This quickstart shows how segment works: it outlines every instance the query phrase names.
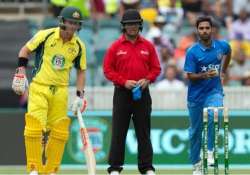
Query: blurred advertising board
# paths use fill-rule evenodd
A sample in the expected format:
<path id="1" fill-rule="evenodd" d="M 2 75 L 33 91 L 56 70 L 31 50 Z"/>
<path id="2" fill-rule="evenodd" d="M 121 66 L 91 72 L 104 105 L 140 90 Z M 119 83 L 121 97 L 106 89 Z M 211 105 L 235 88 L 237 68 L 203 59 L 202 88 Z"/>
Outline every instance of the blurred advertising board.
<path id="1" fill-rule="evenodd" d="M 189 164 L 188 155 L 188 149 L 189 145 L 188 136 L 188 116 L 187 111 L 153 111 L 152 116 L 152 125 L 151 136 L 154 153 L 154 163 L 157 165 L 162 165 L 181 164 L 185 165 Z M 0 150 L 0 165 L 21 165 L 25 164 L 25 151 L 23 135 L 24 123 L 24 110 L 2 108 L 0 111 L 0 135 L 1 139 Z M 229 125 L 230 129 L 229 138 L 230 160 L 230 164 L 250 165 L 250 161 L 249 157 L 250 153 L 250 129 L 249 125 L 250 121 L 250 110 L 229 111 L 230 117 L 230 121 Z M 97 162 L 98 165 L 107 164 L 108 153 L 110 144 L 111 134 L 111 111 L 86 111 L 84 114 L 84 120 L 88 129 L 91 141 L 92 141 Z M 69 113 L 72 117 L 71 134 L 68 142 L 65 148 L 65 153 L 63 159 L 63 164 L 68 165 L 77 164 L 81 165 L 86 161 L 82 151 L 82 147 L 78 130 L 78 124 L 76 118 Z M 125 163 L 133 165 L 137 163 L 137 143 L 135 134 L 132 123 L 127 135 L 126 144 L 126 158 Z M 221 135 L 219 139 L 220 145 L 219 143 L 220 162 L 223 163 L 223 149 L 222 140 L 223 130 L 221 130 Z"/>
<path id="2" fill-rule="evenodd" d="M 160 165 L 183 164 L 189 164 L 188 155 L 189 142 L 188 135 L 188 115 L 187 111 L 154 111 L 153 110 L 151 124 L 152 122 L 151 137 L 154 153 L 154 163 Z M 250 121 L 250 111 L 237 111 L 229 111 L 230 118 L 229 127 L 230 127 L 229 138 L 230 164 L 250 164 L 249 153 L 250 155 L 250 129 L 249 125 Z M 107 162 L 111 136 L 111 111 L 86 111 L 83 117 L 86 125 L 88 128 L 89 134 L 94 148 L 97 164 L 106 164 Z M 82 146 L 78 129 L 78 124 L 76 118 L 73 117 L 71 128 L 71 135 L 65 150 L 63 161 L 63 164 L 81 164 L 85 162 L 85 158 L 82 150 Z M 129 128 L 126 141 L 126 155 L 125 164 L 137 164 L 137 143 L 135 134 L 132 123 Z M 224 158 L 223 151 L 224 153 L 223 136 L 223 130 L 221 127 L 219 139 L 219 154 L 220 162 L 223 163 Z"/>

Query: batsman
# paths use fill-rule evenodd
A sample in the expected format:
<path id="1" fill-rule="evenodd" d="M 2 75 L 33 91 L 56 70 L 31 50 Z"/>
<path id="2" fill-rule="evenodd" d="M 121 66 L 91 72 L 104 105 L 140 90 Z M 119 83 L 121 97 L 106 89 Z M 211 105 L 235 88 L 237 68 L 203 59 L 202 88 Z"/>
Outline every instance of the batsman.
<path id="1" fill-rule="evenodd" d="M 65 144 L 69 136 L 69 131 L 70 119 L 67 115 L 68 97 L 68 89 L 70 70 L 74 65 L 77 70 L 76 93 L 76 97 L 72 105 L 72 110 L 75 114 L 78 108 L 83 107 L 85 81 L 86 59 L 86 51 L 84 43 L 76 36 L 76 32 L 81 28 L 82 20 L 82 16 L 80 10 L 74 7 L 65 7 L 61 12 L 59 18 L 59 26 L 54 28 L 38 31 L 33 38 L 28 41 L 21 49 L 18 56 L 18 67 L 13 79 L 12 88 L 18 95 L 22 95 L 27 89 L 29 93 L 27 113 L 25 115 L 25 126 L 24 133 L 27 163 L 27 171 L 32 175 L 44 174 L 55 175 L 59 168 L 64 150 Z M 28 89 L 28 82 L 26 76 L 26 68 L 28 63 L 29 57 L 32 52 L 36 54 L 35 62 L 34 75 Z M 48 141 L 45 146 L 43 144 L 43 133 L 49 133 Z M 43 161 L 42 155 L 45 155 L 45 161 Z"/>

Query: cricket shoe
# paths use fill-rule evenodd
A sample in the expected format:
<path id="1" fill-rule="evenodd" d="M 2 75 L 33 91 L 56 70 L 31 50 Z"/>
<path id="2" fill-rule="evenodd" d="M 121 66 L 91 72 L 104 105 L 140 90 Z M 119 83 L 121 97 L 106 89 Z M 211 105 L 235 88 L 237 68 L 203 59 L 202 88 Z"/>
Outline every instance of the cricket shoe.
<path id="1" fill-rule="evenodd" d="M 213 151 L 208 151 L 208 157 L 207 162 L 208 166 L 214 166 L 214 162 L 215 164 L 214 160 L 214 156 Z"/>
<path id="2" fill-rule="evenodd" d="M 29 175 L 38 175 L 38 171 L 31 171 Z"/>
<path id="3" fill-rule="evenodd" d="M 193 168 L 193 175 L 203 175 L 202 168 L 202 162 L 200 161 L 194 165 Z"/>
<path id="4" fill-rule="evenodd" d="M 156 175 L 154 171 L 152 170 L 148 170 L 146 173 L 146 175 Z"/>
<path id="5" fill-rule="evenodd" d="M 110 175 L 120 175 L 118 171 L 111 171 Z"/>

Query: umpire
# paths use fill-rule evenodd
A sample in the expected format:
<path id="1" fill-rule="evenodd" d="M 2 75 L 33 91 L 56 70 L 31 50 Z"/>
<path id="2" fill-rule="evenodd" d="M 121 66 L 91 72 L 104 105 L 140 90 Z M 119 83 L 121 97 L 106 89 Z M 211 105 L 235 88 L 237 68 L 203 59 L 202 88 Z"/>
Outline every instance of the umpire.
<path id="1" fill-rule="evenodd" d="M 106 78 L 113 82 L 115 89 L 114 88 L 112 119 L 112 137 L 108 163 L 111 166 L 107 169 L 110 175 L 118 175 L 122 171 L 122 167 L 124 163 L 125 145 L 126 137 L 129 126 L 130 120 L 132 118 L 138 142 L 138 168 L 141 174 L 154 175 L 155 170 L 152 164 L 153 154 L 152 145 L 150 139 L 151 119 L 150 121 L 151 113 L 151 108 L 152 102 L 148 86 L 156 79 L 160 72 L 160 64 L 155 50 L 153 45 L 139 34 L 142 29 L 142 25 L 143 21 L 138 11 L 133 9 L 130 9 L 125 11 L 121 21 L 123 34 L 111 45 L 106 54 L 104 60 L 103 68 Z"/>

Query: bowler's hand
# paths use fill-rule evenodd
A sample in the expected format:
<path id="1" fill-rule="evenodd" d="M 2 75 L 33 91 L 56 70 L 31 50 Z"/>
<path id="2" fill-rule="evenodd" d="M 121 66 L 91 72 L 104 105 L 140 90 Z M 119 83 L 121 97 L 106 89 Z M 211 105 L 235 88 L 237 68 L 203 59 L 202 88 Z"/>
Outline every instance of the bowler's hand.
<path id="1" fill-rule="evenodd" d="M 207 78 L 211 78 L 217 76 L 218 76 L 218 71 L 214 69 L 207 71 Z"/>
<path id="2" fill-rule="evenodd" d="M 127 80 L 125 83 L 125 88 L 130 89 L 134 88 L 137 84 L 137 82 L 133 80 Z"/>
<path id="3" fill-rule="evenodd" d="M 147 79 L 141 79 L 136 83 L 143 89 L 145 89 L 150 83 L 151 82 Z"/>
<path id="4" fill-rule="evenodd" d="M 25 68 L 21 67 L 19 67 L 19 69 L 18 67 L 14 76 L 12 84 L 12 88 L 15 93 L 19 95 L 23 95 L 28 87 L 28 81 L 26 77 Z"/>

